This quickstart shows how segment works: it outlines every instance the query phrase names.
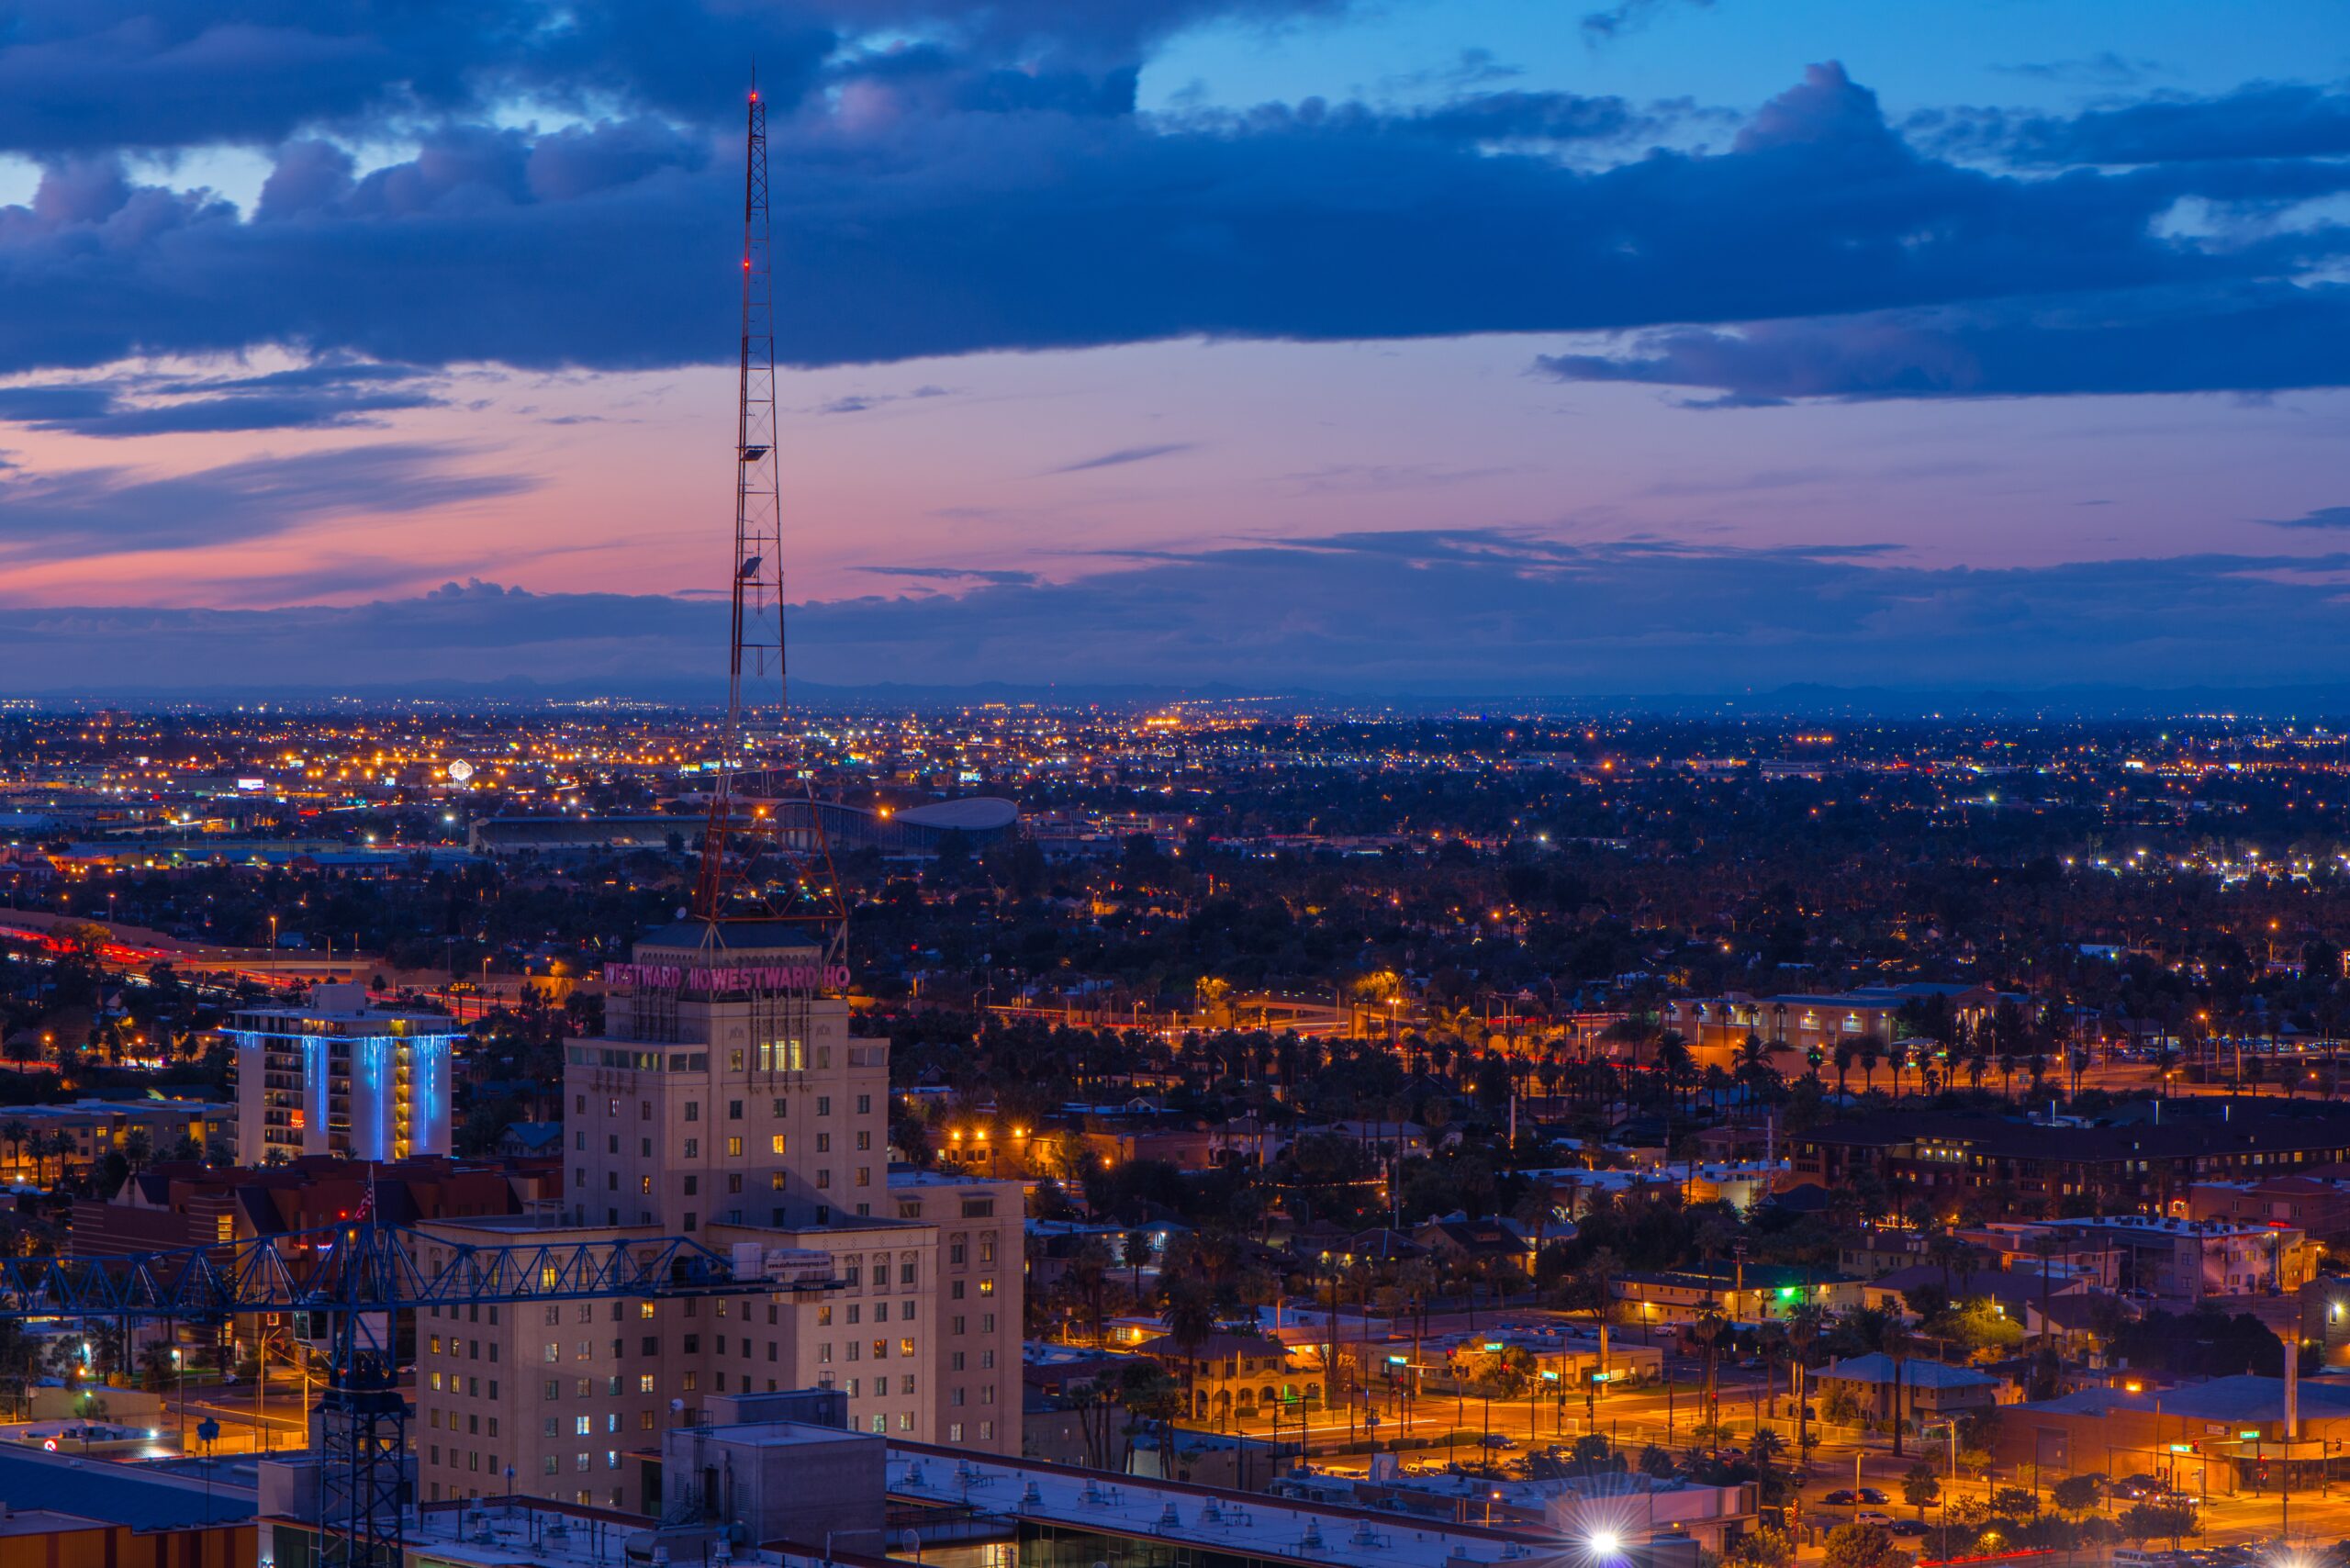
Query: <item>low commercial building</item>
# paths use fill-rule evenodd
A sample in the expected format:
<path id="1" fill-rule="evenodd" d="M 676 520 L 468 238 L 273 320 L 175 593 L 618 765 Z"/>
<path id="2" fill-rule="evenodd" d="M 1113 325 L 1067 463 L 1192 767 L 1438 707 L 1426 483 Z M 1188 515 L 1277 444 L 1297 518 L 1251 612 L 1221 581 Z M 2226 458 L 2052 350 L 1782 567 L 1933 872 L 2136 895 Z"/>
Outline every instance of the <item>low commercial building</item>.
<path id="1" fill-rule="evenodd" d="M 1830 1313 L 1864 1305 L 1863 1282 L 1838 1276 L 1824 1278 L 1806 1271 L 1784 1266 L 1717 1264 L 1681 1270 L 1624 1272 L 1611 1278 L 1611 1292 L 1632 1321 L 1645 1325 L 1689 1325 L 1713 1311 L 1737 1324 L 1755 1324 L 1785 1317 L 1807 1305 Z"/>
<path id="2" fill-rule="evenodd" d="M 2198 1182 L 2283 1175 L 2350 1160 L 2350 1116 L 2337 1107 L 2312 1105 L 2293 1114 L 2255 1103 L 2240 1108 L 2222 1103 L 2171 1105 L 2158 1121 L 2052 1127 L 2019 1118 L 1929 1111 L 1903 1111 L 1827 1124 L 1789 1137 L 1794 1180 L 1830 1188 L 1868 1181 L 1887 1193 L 1894 1208 L 1926 1201 L 1946 1218 L 1970 1206 L 2013 1204 L 2019 1212 L 2041 1215 L 2085 1212 L 2184 1215 L 2190 1188 Z"/>
<path id="3" fill-rule="evenodd" d="M 124 1568 L 151 1563 L 176 1568 L 249 1568 L 258 1561 L 251 1466 L 224 1466 L 209 1480 L 156 1466 L 119 1464 L 8 1445 L 0 1453 L 0 1568 Z"/>
<path id="4" fill-rule="evenodd" d="M 1870 1421 L 1882 1424 L 1899 1418 L 1914 1422 L 1946 1420 L 1963 1412 L 1990 1408 L 2006 1384 L 1999 1379 L 1971 1368 L 1953 1366 L 1921 1357 L 1911 1357 L 1899 1363 L 1880 1351 L 1836 1361 L 1814 1374 L 1822 1400 L 1840 1391 L 1849 1395 Z"/>
<path id="5" fill-rule="evenodd" d="M 560 1195 L 560 1173 L 551 1161 L 457 1159 L 442 1156 L 375 1164 L 319 1155 L 259 1170 L 213 1167 L 189 1161 L 159 1163 L 135 1174 L 108 1200 L 75 1199 L 65 1244 L 69 1257 L 91 1258 L 229 1244 L 334 1224 L 368 1207 L 383 1221 L 406 1226 L 422 1221 L 518 1215 Z"/>
<path id="6" fill-rule="evenodd" d="M 2051 1222 L 2030 1227 L 2056 1244 L 2051 1250 L 2071 1252 L 2104 1248 L 2118 1255 L 2115 1277 L 2107 1282 L 2120 1294 L 2165 1307 L 2190 1307 L 2205 1299 L 2294 1295 L 2312 1277 L 2322 1250 L 2300 1228 L 2278 1223 L 2121 1216 L 2102 1219 Z"/>
<path id="7" fill-rule="evenodd" d="M 141 1142 L 150 1159 L 163 1159 L 186 1151 L 203 1155 L 230 1146 L 235 1108 L 226 1104 L 178 1099 L 128 1101 L 82 1099 L 68 1103 L 16 1106 L 0 1113 L 0 1174 L 12 1183 L 35 1183 L 91 1168 L 111 1154 L 130 1155 Z"/>
<path id="8" fill-rule="evenodd" d="M 2277 1225 L 2293 1227 L 2322 1242 L 2350 1237 L 2350 1182 L 2338 1175 L 2287 1175 L 2250 1181 L 2199 1182 L 2188 1188 L 2185 1217 L 2199 1221 L 2221 1221 L 2246 1225 Z"/>
<path id="9" fill-rule="evenodd" d="M 2289 1478 L 2293 1490 L 2316 1489 L 2322 1473 L 2350 1452 L 2350 1387 L 2330 1380 L 2301 1379 L 2296 1394 L 2297 1418 L 2288 1441 L 2284 1379 L 2243 1375 L 2163 1389 L 2091 1388 L 2052 1400 L 2009 1406 L 1998 1423 L 1994 1456 L 2005 1467 L 2036 1467 L 2044 1477 L 2091 1471 L 2115 1476 L 2151 1473 L 2190 1494 L 2230 1494 L 2255 1488 L 2277 1490 Z"/>
<path id="10" fill-rule="evenodd" d="M 1276 1406 L 1319 1406 L 1324 1394 L 1319 1372 L 1308 1379 L 1292 1374 L 1287 1348 L 1280 1340 L 1242 1334 L 1216 1333 L 1192 1345 L 1182 1344 L 1170 1335 L 1163 1335 L 1136 1346 L 1138 1352 L 1158 1361 L 1192 1390 L 1193 1419 L 1221 1424 L 1229 1419 L 1252 1419 Z"/>

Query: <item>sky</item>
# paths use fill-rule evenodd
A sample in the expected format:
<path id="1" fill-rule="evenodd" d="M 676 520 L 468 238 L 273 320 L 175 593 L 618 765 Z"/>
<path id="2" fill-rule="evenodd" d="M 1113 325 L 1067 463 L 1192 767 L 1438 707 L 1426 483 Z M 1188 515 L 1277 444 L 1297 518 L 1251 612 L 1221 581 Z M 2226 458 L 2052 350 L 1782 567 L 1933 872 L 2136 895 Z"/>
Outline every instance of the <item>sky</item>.
<path id="1" fill-rule="evenodd" d="M 1779 688 L 2350 688 L 2350 27 L 2336 0 L 0 0 L 0 694 L 474 689 L 707 696 L 723 666 L 745 95 L 754 73 L 770 110 L 792 670 L 814 685 L 1140 687 L 1410 697 L 1744 692 Z"/>

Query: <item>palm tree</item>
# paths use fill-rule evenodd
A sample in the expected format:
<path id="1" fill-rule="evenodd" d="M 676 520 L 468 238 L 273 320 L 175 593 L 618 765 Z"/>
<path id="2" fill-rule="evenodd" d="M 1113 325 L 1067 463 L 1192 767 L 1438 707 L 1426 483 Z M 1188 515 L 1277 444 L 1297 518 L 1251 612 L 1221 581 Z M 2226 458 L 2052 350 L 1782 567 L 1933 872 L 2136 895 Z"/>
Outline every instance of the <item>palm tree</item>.
<path id="1" fill-rule="evenodd" d="M 1894 1370 L 1893 1402 L 1892 1406 L 1893 1431 L 1892 1453 L 1897 1459 L 1903 1455 L 1903 1437 L 1906 1421 L 1903 1406 L 1904 1373 L 1913 1346 L 1909 1330 L 1896 1314 L 1886 1323 L 1880 1339 L 1881 1348 L 1891 1358 Z"/>
<path id="2" fill-rule="evenodd" d="M 1705 1358 L 1704 1406 L 1707 1425 L 1718 1430 L 1719 1414 L 1717 1389 L 1717 1374 L 1719 1341 L 1729 1327 L 1729 1320 L 1709 1305 L 1691 1327 L 1691 1335 L 1703 1348 Z"/>
<path id="3" fill-rule="evenodd" d="M 10 1148 L 12 1167 L 22 1167 L 24 1148 L 32 1136 L 30 1126 L 21 1119 L 13 1118 L 0 1126 L 0 1138 L 5 1138 Z"/>
<path id="4" fill-rule="evenodd" d="M 1218 1324 L 1213 1294 L 1206 1283 L 1193 1275 L 1169 1277 L 1165 1285 L 1161 1320 L 1183 1361 L 1186 1416 L 1197 1417 L 1196 1381 L 1198 1350 L 1214 1334 Z"/>
<path id="5" fill-rule="evenodd" d="M 1852 1043 L 1853 1055 L 1858 1060 L 1863 1072 L 1864 1092 L 1872 1089 L 1874 1073 L 1884 1058 L 1884 1040 L 1877 1034 L 1871 1032 L 1863 1034 Z"/>
<path id="6" fill-rule="evenodd" d="M 1797 1307 L 1787 1318 L 1786 1336 L 1794 1353 L 1798 1430 L 1797 1447 L 1800 1458 L 1807 1459 L 1811 1445 L 1808 1430 L 1808 1414 L 1807 1399 L 1807 1353 L 1823 1331 L 1826 1320 L 1824 1312 L 1815 1305 L 1806 1304 Z"/>

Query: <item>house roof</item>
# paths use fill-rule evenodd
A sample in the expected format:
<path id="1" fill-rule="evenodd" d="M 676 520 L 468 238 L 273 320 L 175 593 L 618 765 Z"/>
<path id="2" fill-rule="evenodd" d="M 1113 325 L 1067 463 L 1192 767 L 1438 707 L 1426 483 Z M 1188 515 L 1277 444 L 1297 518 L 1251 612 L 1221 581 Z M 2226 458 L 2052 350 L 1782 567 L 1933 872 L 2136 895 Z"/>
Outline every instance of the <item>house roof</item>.
<path id="1" fill-rule="evenodd" d="M 1898 1370 L 1902 1384 L 1912 1389 L 1957 1389 L 1995 1385 L 2000 1380 L 1970 1368 L 1952 1366 L 1934 1361 L 1915 1357 L 1905 1360 Z M 1818 1374 L 1822 1378 L 1889 1386 L 1896 1379 L 1895 1359 L 1882 1352 L 1874 1352 L 1833 1363 Z"/>
<path id="2" fill-rule="evenodd" d="M 1873 1282 L 1877 1288 L 1904 1292 L 1926 1286 L 1947 1289 L 1954 1301 L 1980 1297 L 2011 1306 L 2040 1302 L 2044 1294 L 2052 1299 L 2080 1290 L 2081 1282 L 2052 1275 L 2044 1283 L 2040 1273 L 1984 1268 L 1943 1270 L 1939 1264 L 1916 1264 L 1890 1271 Z"/>
<path id="3" fill-rule="evenodd" d="M 559 1123 L 516 1122 L 508 1124 L 502 1136 L 516 1142 L 531 1152 L 541 1152 L 559 1147 L 564 1126 Z"/>
<path id="4" fill-rule="evenodd" d="M 1521 1256 L 1531 1249 L 1528 1240 L 1498 1223 L 1437 1221 L 1422 1226 L 1414 1235 L 1432 1240 L 1438 1236 L 1467 1251 L 1496 1255 Z"/>
<path id="5" fill-rule="evenodd" d="M 85 1518 L 130 1526 L 144 1530 L 231 1522 L 252 1517 L 255 1508 L 252 1491 L 226 1482 L 207 1489 L 201 1483 L 124 1464 L 70 1460 L 64 1455 L 0 1450 L 0 1495 L 13 1501 Z"/>
<path id="6" fill-rule="evenodd" d="M 2153 1410 L 2158 1401 L 2163 1413 L 2189 1418 L 2228 1422 L 2281 1420 L 2284 1409 L 2283 1379 L 2246 1374 L 2166 1388 L 2157 1395 L 2107 1388 L 2085 1389 L 2060 1398 L 2025 1406 L 2024 1410 L 2034 1413 L 2100 1415 L 2116 1408 Z M 2350 1417 L 2350 1385 L 2315 1378 L 2300 1379 L 2298 1396 L 2301 1417 Z"/>
<path id="7" fill-rule="evenodd" d="M 1286 1347 L 1277 1340 L 1245 1334 L 1214 1333 L 1189 1349 L 1180 1346 L 1172 1335 L 1162 1335 L 1136 1345 L 1137 1351 L 1156 1357 L 1197 1361 L 1221 1360 L 1227 1357 L 1265 1355 L 1278 1358 L 1285 1354 Z"/>
<path id="8" fill-rule="evenodd" d="M 2163 1122 L 2067 1127 L 2056 1135 L 2046 1126 L 1993 1115 L 1925 1112 L 1889 1113 L 1831 1123 L 1801 1135 L 1802 1142 L 1868 1148 L 1926 1140 L 1956 1144 L 1986 1157 L 2097 1162 L 2124 1159 L 2181 1159 L 2248 1150 L 2268 1151 L 2350 1147 L 2350 1118 L 2336 1111 L 2289 1115 L 2249 1110 L 2242 1117 L 2176 1113 Z"/>

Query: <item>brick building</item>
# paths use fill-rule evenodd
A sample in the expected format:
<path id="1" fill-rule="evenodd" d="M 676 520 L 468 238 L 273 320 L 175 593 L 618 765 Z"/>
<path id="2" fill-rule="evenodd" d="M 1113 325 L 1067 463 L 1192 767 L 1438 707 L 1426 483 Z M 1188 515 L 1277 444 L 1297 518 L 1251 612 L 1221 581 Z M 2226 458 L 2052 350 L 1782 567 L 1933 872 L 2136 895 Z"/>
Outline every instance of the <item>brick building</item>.
<path id="1" fill-rule="evenodd" d="M 1971 1200 L 2004 1198 L 2021 1211 L 2044 1214 L 2144 1213 L 2184 1215 L 2196 1182 L 2266 1178 L 2338 1162 L 2350 1156 L 2350 1115 L 2330 1107 L 2300 1114 L 2208 1103 L 2175 1107 L 2159 1121 L 2129 1124 L 2047 1126 L 1992 1115 L 1905 1111 L 1830 1124 L 1789 1137 L 1793 1180 L 1832 1188 L 1865 1181 L 1882 1187 L 1892 1204 L 1904 1206 L 1921 1196 L 1952 1212 Z"/>

